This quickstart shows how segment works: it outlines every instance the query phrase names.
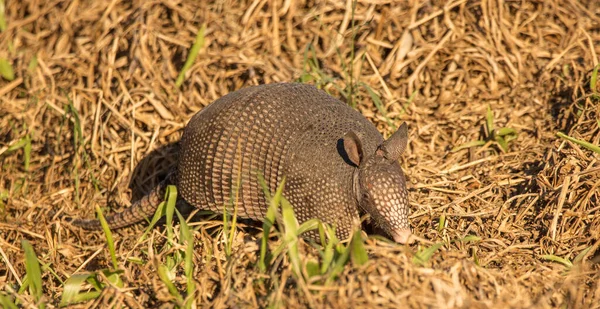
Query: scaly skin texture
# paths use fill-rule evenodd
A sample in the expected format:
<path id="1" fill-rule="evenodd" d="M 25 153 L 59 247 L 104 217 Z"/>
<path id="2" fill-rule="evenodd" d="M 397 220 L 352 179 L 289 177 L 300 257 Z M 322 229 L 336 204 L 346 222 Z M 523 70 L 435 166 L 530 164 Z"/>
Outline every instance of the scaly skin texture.
<path id="1" fill-rule="evenodd" d="M 406 129 L 405 125 L 386 142 L 373 124 L 344 103 L 309 85 L 281 83 L 249 87 L 229 94 L 217 100 L 192 117 L 185 129 L 181 140 L 180 161 L 172 181 L 177 187 L 181 198 L 191 205 L 200 209 L 221 212 L 225 205 L 231 213 L 235 204 L 238 209 L 238 217 L 262 220 L 266 213 L 268 204 L 258 180 L 258 173 L 263 175 L 270 190 L 274 192 L 285 176 L 284 195 L 290 202 L 300 223 L 313 218 L 335 225 L 338 238 L 346 238 L 364 213 L 370 214 L 374 221 L 398 241 L 403 242 L 409 233 L 408 214 L 408 202 L 403 173 L 397 161 L 406 146 Z M 167 182 L 163 182 L 147 196 L 127 210 L 107 218 L 110 226 L 116 228 L 136 223 L 152 215 L 162 198 Z M 97 220 L 75 220 L 73 224 L 86 228 L 98 228 Z M 239 180 L 238 199 L 235 194 Z"/>

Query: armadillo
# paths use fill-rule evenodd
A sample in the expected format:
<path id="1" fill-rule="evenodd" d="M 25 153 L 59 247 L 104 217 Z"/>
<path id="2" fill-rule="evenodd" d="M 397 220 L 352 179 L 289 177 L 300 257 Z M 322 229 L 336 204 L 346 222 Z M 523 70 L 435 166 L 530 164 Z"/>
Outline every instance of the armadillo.
<path id="1" fill-rule="evenodd" d="M 406 243 L 411 234 L 408 218 L 409 206 L 404 174 L 398 162 L 407 145 L 407 127 L 405 123 L 386 140 L 371 122 L 354 109 L 311 85 L 295 83 L 277 83 L 244 88 L 221 97 L 194 115 L 185 128 L 180 143 L 179 161 L 171 176 L 156 187 L 147 195 L 127 209 L 106 218 L 111 228 L 120 228 L 143 221 L 152 216 L 163 198 L 167 185 L 171 183 L 176 186 L 180 197 L 188 204 L 199 209 L 220 212 L 227 206 L 229 212 L 236 206 L 238 217 L 259 220 L 264 220 L 269 203 L 258 180 L 259 173 L 263 176 L 269 189 L 274 192 L 285 176 L 283 195 L 291 204 L 299 223 L 316 218 L 335 227 L 337 238 L 346 239 L 364 215 L 370 215 L 370 221 L 399 243 Z M 76 219 L 71 223 L 86 229 L 100 228 L 99 220 Z"/>

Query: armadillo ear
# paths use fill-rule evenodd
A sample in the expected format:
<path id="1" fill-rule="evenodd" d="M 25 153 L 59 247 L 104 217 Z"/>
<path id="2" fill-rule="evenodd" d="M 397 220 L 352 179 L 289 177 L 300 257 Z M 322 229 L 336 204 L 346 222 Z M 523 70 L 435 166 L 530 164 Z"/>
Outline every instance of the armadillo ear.
<path id="1" fill-rule="evenodd" d="M 361 161 L 363 157 L 363 152 L 362 143 L 360 139 L 357 134 L 353 131 L 349 131 L 349 132 L 345 134 L 343 138 L 343 142 L 344 150 L 349 159 L 354 165 L 359 166 Z"/>
<path id="2" fill-rule="evenodd" d="M 407 147 L 408 137 L 407 126 L 404 122 L 397 131 L 385 141 L 384 141 L 379 148 L 383 151 L 384 157 L 389 160 L 394 161 L 398 160 Z"/>

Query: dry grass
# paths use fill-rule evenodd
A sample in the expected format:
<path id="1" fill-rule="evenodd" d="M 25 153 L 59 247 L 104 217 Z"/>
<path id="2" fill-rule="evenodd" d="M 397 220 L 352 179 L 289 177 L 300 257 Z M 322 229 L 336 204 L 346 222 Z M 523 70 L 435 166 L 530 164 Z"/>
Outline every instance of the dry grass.
<path id="1" fill-rule="evenodd" d="M 309 294 L 296 286 L 288 259 L 278 260 L 266 276 L 256 270 L 259 228 L 241 227 L 228 258 L 221 240 L 222 222 L 219 218 L 196 222 L 193 278 L 199 290 L 194 296 L 200 307 L 264 307 L 270 304 L 285 307 L 407 307 L 600 308 L 600 155 L 555 136 L 558 131 L 599 146 L 600 142 L 600 85 L 591 90 L 590 80 L 600 52 L 600 1 L 401 1 L 359 1 L 352 17 L 352 1 L 215 1 L 97 1 L 6 1 L 6 29 L 0 33 L 0 57 L 8 60 L 16 73 L 13 82 L 0 78 L 0 254 L 0 287 L 28 308 L 35 301 L 28 292 L 16 293 L 25 273 L 22 239 L 30 240 L 42 265 L 44 299 L 50 307 L 59 305 L 64 281 L 75 273 L 110 267 L 111 261 L 102 232 L 86 233 L 49 215 L 52 210 L 90 218 L 96 205 L 114 210 L 147 192 L 176 162 L 176 143 L 188 118 L 214 100 L 243 86 L 299 79 L 306 70 L 312 80 L 356 107 L 386 134 L 391 130 L 386 117 L 397 126 L 403 121 L 409 122 L 411 142 L 402 163 L 409 179 L 413 229 L 422 239 L 413 246 L 396 246 L 371 238 L 365 244 L 371 260 L 364 266 L 347 265 L 339 279 L 329 286 L 308 283 Z M 166 237 L 162 229 L 154 229 L 146 241 L 136 244 L 143 226 L 116 231 L 116 251 L 125 287 L 105 287 L 100 297 L 79 307 L 172 307 L 175 302 L 156 271 L 169 253 L 156 250 Z M 452 153 L 452 147 L 487 136 L 483 131 L 487 106 L 493 111 L 495 126 L 515 128 L 519 134 L 504 153 L 493 143 Z M 200 28 L 206 22 L 205 45 L 179 90 L 174 83 Z M 445 243 L 424 266 L 413 263 L 415 252 L 438 242 Z M 7 150 L 30 134 L 31 154 L 28 171 L 24 169 L 24 150 Z M 572 268 L 549 260 L 549 255 L 571 260 L 590 247 Z M 308 65 L 305 56 L 308 45 L 313 47 L 321 72 Z M 369 86 L 382 97 L 382 113 L 360 82 Z M 181 264 L 174 280 L 180 291 L 186 288 Z M 313 256 L 316 250 L 303 244 L 302 255 Z M 458 241 L 468 235 L 476 235 L 480 241 Z M 129 261 L 132 256 L 149 262 L 141 265 Z M 353 94 L 345 98 L 340 93 L 351 90 Z M 125 186 L 131 177 L 131 193 Z"/>

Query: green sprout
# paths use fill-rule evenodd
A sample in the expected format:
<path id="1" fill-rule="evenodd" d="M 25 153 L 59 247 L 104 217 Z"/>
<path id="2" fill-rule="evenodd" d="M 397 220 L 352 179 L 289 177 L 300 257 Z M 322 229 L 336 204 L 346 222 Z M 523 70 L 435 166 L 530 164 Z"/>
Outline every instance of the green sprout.
<path id="1" fill-rule="evenodd" d="M 496 129 L 494 126 L 494 117 L 490 106 L 488 104 L 487 109 L 486 117 L 485 134 L 485 138 L 468 142 L 458 146 L 454 147 L 450 152 L 456 152 L 468 148 L 486 145 L 486 144 L 491 143 L 496 145 L 504 152 L 508 152 L 508 143 L 513 140 L 517 138 L 517 133 L 515 129 L 505 127 Z"/>

